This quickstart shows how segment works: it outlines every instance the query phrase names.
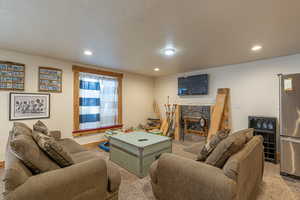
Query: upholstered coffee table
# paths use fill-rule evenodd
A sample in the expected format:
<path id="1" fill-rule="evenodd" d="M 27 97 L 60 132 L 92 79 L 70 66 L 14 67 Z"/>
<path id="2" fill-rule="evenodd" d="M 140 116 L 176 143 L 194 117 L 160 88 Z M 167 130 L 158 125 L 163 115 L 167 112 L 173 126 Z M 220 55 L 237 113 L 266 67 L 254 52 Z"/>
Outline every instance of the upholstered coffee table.
<path id="1" fill-rule="evenodd" d="M 145 177 L 148 173 L 150 166 L 155 160 L 159 158 L 162 153 L 172 153 L 172 143 L 169 137 L 155 135 L 144 132 L 132 132 L 134 133 L 112 135 L 109 139 L 110 141 L 110 160 L 122 167 L 133 173 L 139 177 Z"/>

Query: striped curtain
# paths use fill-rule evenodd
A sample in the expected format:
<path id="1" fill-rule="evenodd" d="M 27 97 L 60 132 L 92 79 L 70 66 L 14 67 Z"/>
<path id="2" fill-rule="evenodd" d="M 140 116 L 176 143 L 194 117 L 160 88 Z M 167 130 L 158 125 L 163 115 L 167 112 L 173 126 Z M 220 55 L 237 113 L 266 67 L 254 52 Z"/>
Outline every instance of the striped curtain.
<path id="1" fill-rule="evenodd" d="M 79 93 L 80 101 L 80 130 L 93 129 L 116 125 L 118 117 L 118 82 L 116 78 L 106 76 L 102 76 L 88 73 L 82 73 L 81 71 L 80 76 L 80 95 Z"/>

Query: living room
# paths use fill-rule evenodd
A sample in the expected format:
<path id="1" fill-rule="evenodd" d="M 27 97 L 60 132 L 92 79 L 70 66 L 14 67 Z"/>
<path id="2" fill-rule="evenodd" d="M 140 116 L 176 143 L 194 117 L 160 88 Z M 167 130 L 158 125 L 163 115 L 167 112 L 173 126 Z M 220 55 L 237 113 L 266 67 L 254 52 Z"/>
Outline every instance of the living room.
<path id="1" fill-rule="evenodd" d="M 232 199 L 236 200 L 257 199 L 300 199 L 300 186 L 299 139 L 297 107 L 299 68 L 300 61 L 299 28 L 298 24 L 300 3 L 292 1 L 278 2 L 269 1 L 229 2 L 194 1 L 188 2 L 172 1 L 136 1 L 132 2 L 100 1 L 32 1 L 0 0 L 0 20 L 2 27 L 0 34 L 0 119 L 1 128 L 0 175 L 4 181 L 1 185 L 4 199 L 50 200 L 55 199 L 69 200 L 74 199 L 167 199 L 189 200 L 196 199 Z M 219 157 L 223 149 L 224 156 Z"/>

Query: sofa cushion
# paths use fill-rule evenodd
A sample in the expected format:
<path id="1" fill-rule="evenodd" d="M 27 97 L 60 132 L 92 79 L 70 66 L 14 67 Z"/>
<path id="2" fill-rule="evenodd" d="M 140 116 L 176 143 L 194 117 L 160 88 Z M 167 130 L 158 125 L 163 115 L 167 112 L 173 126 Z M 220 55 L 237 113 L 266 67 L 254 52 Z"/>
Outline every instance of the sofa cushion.
<path id="1" fill-rule="evenodd" d="M 33 130 L 39 132 L 40 132 L 47 135 L 49 131 L 48 127 L 41 121 L 40 120 L 36 122 L 33 126 Z"/>
<path id="2" fill-rule="evenodd" d="M 206 163 L 217 167 L 222 168 L 229 157 L 237 152 L 242 149 L 245 144 L 247 141 L 247 139 L 246 134 L 242 134 L 245 132 L 241 132 L 237 134 L 232 134 L 228 137 L 220 142 L 214 150 L 208 157 L 205 162 Z"/>
<path id="3" fill-rule="evenodd" d="M 13 127 L 18 126 L 23 127 L 30 131 L 31 133 L 32 131 L 32 129 L 24 123 L 20 122 L 14 122 L 13 125 Z"/>
<path id="4" fill-rule="evenodd" d="M 253 128 L 248 128 L 250 129 L 245 129 L 237 131 L 231 134 L 232 135 L 236 135 L 240 134 L 245 136 L 243 137 L 246 137 L 246 142 L 248 142 L 253 138 L 253 134 L 254 130 Z"/>
<path id="5" fill-rule="evenodd" d="M 61 167 L 66 167 L 71 165 L 74 164 L 74 163 L 70 155 L 67 151 L 64 150 L 63 146 L 56 142 L 54 138 L 48 136 L 36 131 L 33 131 L 33 137 L 34 139 L 42 150 L 44 150 L 45 153 Z"/>
<path id="6" fill-rule="evenodd" d="M 79 163 L 89 160 L 101 157 L 99 154 L 99 153 L 91 151 L 84 151 L 80 152 L 71 154 L 72 160 L 73 158 L 74 163 Z"/>
<path id="7" fill-rule="evenodd" d="M 10 146 L 13 153 L 16 157 L 23 161 L 26 166 L 35 174 L 43 172 L 51 171 L 52 170 L 58 169 L 60 168 L 56 163 L 49 159 L 45 153 L 40 149 L 31 136 L 26 135 L 22 134 L 23 135 L 18 135 L 13 138 L 10 142 Z"/>
<path id="8" fill-rule="evenodd" d="M 227 137 L 230 131 L 231 130 L 220 130 L 222 131 L 218 131 L 215 135 L 213 135 L 211 139 L 204 145 L 203 146 L 201 150 L 198 154 L 197 157 L 197 161 L 201 161 L 204 162 L 212 151 L 214 150 L 221 141 Z"/>
<path id="9" fill-rule="evenodd" d="M 57 141 L 59 144 L 63 146 L 65 150 L 72 154 L 74 153 L 83 152 L 81 151 L 86 151 L 88 150 L 76 142 L 72 139 L 68 138 L 63 138 L 65 139 L 61 139 Z"/>
<path id="10" fill-rule="evenodd" d="M 48 132 L 48 136 L 52 137 L 56 140 L 62 139 L 61 138 L 61 131 L 57 130 L 53 130 L 55 131 L 50 131 Z"/>
<path id="11" fill-rule="evenodd" d="M 14 123 L 14 125 L 12 129 L 12 133 L 13 137 L 17 137 L 16 136 L 24 134 L 30 136 L 32 135 L 32 130 L 24 124 L 19 122 L 20 123 Z"/>

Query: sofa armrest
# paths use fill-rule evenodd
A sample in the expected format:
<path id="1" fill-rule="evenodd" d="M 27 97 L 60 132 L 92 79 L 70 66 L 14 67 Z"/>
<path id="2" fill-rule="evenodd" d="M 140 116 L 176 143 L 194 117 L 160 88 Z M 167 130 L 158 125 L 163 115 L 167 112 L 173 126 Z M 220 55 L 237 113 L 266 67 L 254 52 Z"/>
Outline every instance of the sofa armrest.
<path id="1" fill-rule="evenodd" d="M 93 159 L 88 161 L 76 164 L 69 167 L 51 171 L 30 177 L 26 182 L 7 195 L 6 198 L 8 200 L 22 200 L 26 199 L 31 200 L 36 200 L 71 199 L 75 199 L 87 195 L 87 200 L 90 194 L 96 195 L 100 198 L 101 197 L 106 197 L 107 191 L 107 182 L 108 182 L 106 162 L 102 159 Z"/>
<path id="2" fill-rule="evenodd" d="M 149 170 L 149 174 L 152 182 L 156 184 L 157 184 L 157 172 L 158 160 L 156 160 L 156 161 L 152 163 Z"/>
<path id="3" fill-rule="evenodd" d="M 119 188 L 121 181 L 121 177 L 120 173 L 118 169 L 114 164 L 109 161 L 107 162 L 108 176 L 108 191 L 111 192 L 116 192 Z"/>
<path id="4" fill-rule="evenodd" d="M 181 157 L 177 156 L 173 154 L 163 154 L 159 160 L 158 160 L 156 172 L 155 172 L 157 180 L 157 185 L 159 189 L 163 194 L 158 197 L 162 200 L 168 199 L 177 200 L 185 199 L 186 200 L 202 199 L 204 200 L 208 199 L 213 200 L 222 200 L 227 199 L 234 200 L 236 197 L 236 184 L 233 180 L 226 177 L 221 169 L 208 165 L 204 163 Z"/>
<path id="5" fill-rule="evenodd" d="M 57 140 L 61 139 L 61 131 L 55 130 L 56 131 L 51 131 L 49 132 L 49 136 L 53 137 L 56 141 Z"/>
<path id="6" fill-rule="evenodd" d="M 224 173 L 229 177 L 234 178 L 237 183 L 237 189 L 238 199 L 254 199 L 258 192 L 263 178 L 264 164 L 263 136 L 254 136 L 246 145 L 241 151 L 231 157 L 227 162 L 223 168 Z"/>

